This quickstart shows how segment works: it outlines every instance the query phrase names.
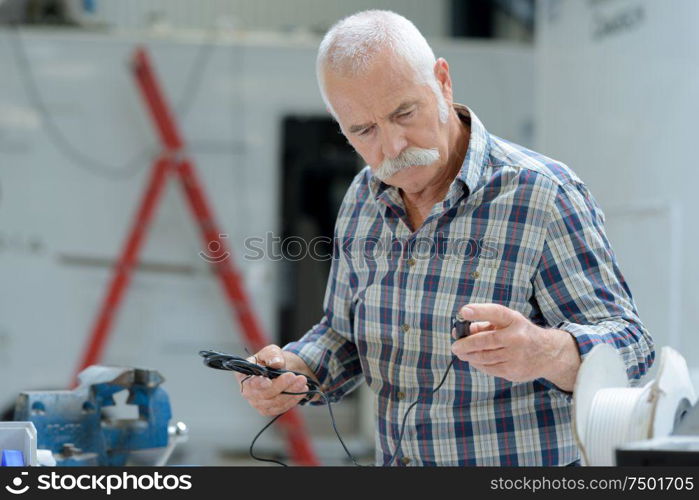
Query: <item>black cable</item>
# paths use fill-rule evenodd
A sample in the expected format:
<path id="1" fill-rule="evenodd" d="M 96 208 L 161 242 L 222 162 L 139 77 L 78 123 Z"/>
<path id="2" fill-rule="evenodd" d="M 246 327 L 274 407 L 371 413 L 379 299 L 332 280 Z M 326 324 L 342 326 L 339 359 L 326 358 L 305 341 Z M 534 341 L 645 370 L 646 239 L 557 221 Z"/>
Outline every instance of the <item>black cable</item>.
<path id="1" fill-rule="evenodd" d="M 58 150 L 75 165 L 89 171 L 94 174 L 113 179 L 125 179 L 130 178 L 147 168 L 149 164 L 148 159 L 158 152 L 155 145 L 144 147 L 123 164 L 117 166 L 106 163 L 83 152 L 68 139 L 55 121 L 42 96 L 32 70 L 31 64 L 23 43 L 20 29 L 17 24 L 11 24 L 16 36 L 10 36 L 21 79 L 31 104 L 41 116 L 45 131 Z M 210 41 L 204 43 L 198 52 L 192 65 L 183 94 L 176 108 L 180 120 L 184 117 L 190 108 L 195 96 L 199 91 L 205 67 L 209 60 L 215 39 L 215 30 Z"/>
<path id="2" fill-rule="evenodd" d="M 265 462 L 274 463 L 284 467 L 288 467 L 288 465 L 280 461 L 274 459 L 270 459 L 256 456 L 254 453 L 254 446 L 257 440 L 264 432 L 266 430 L 283 415 L 283 413 L 276 416 L 261 429 L 253 439 L 250 445 L 249 450 L 249 455 L 254 459 L 258 461 Z"/>
<path id="3" fill-rule="evenodd" d="M 211 350 L 203 350 L 198 353 L 204 358 L 204 364 L 211 368 L 230 371 L 236 371 L 246 375 L 241 384 L 253 376 L 268 376 L 270 371 L 275 379 L 282 371 L 272 369 L 250 362 L 243 358 Z M 361 466 L 349 450 L 337 429 L 336 422 L 332 409 L 332 403 L 326 394 L 318 389 L 315 382 L 307 379 L 312 390 L 304 392 L 293 392 L 281 391 L 286 395 L 302 395 L 306 396 L 305 402 L 317 395 L 324 399 L 330 416 L 332 427 L 346 454 L 355 466 Z M 258 457 L 254 452 L 254 445 L 263 433 L 286 412 L 276 416 L 261 429 L 252 440 L 249 450 L 250 457 L 258 461 L 274 463 L 285 467 L 289 465 L 277 460 Z M 386 465 L 392 465 L 400 451 L 408 416 L 420 400 L 418 399 L 410 405 L 403 417 L 401 428 L 394 453 Z M 432 394 L 436 393 L 443 385 L 454 363 L 454 358 L 452 358 L 438 385 L 432 390 Z"/>
<path id="4" fill-rule="evenodd" d="M 332 427 L 346 454 L 355 466 L 364 466 L 358 463 L 355 457 L 352 455 L 337 429 L 336 422 L 332 409 L 332 404 L 330 400 L 325 393 L 318 390 L 310 390 L 312 391 L 298 393 L 282 392 L 283 394 L 294 395 L 305 395 L 309 396 L 318 395 L 323 398 L 326 404 L 331 420 Z"/>
<path id="5" fill-rule="evenodd" d="M 340 435 L 336 425 L 336 421 L 332 410 L 332 406 L 331 402 L 325 394 L 317 391 L 315 391 L 323 397 L 327 406 L 331 419 L 331 423 L 334 431 L 344 450 L 346 454 L 355 466 L 362 466 L 362 464 L 359 464 L 355 458 L 350 452 L 348 448 Z"/>
<path id="6" fill-rule="evenodd" d="M 386 465 L 391 465 L 396 458 L 400 450 L 403 437 L 408 416 L 414 407 L 419 403 L 419 399 L 411 404 L 404 415 L 398 440 L 394 453 Z M 441 380 L 435 389 L 433 389 L 432 394 L 436 393 L 440 389 L 444 383 L 454 363 L 454 359 L 452 358 Z"/>
<path id="7" fill-rule="evenodd" d="M 318 390 L 310 390 L 312 391 L 300 392 L 292 392 L 282 391 L 282 394 L 289 395 L 304 395 L 308 397 L 311 396 L 318 395 L 324 399 L 329 412 L 332 426 L 333 429 L 346 454 L 355 466 L 364 466 L 357 462 L 356 458 L 352 455 L 337 429 L 336 422 L 332 409 L 332 405 L 326 394 Z M 276 416 L 261 429 L 253 439 L 249 449 L 249 453 L 252 458 L 259 461 L 275 463 L 286 467 L 288 465 L 280 461 L 272 459 L 265 459 L 254 454 L 254 446 L 258 438 L 279 418 L 286 412 L 285 412 Z"/>

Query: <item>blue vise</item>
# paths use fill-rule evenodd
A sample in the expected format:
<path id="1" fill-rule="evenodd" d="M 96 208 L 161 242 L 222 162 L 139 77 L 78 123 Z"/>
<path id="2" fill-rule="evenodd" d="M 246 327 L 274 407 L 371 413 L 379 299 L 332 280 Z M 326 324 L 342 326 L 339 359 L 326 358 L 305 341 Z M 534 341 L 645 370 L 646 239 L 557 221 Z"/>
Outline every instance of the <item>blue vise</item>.
<path id="1" fill-rule="evenodd" d="M 165 380 L 157 371 L 140 369 L 94 365 L 87 368 L 79 374 L 80 385 L 75 390 L 42 391 L 28 391 L 20 394 L 16 402 L 14 419 L 18 421 L 31 421 L 37 429 L 37 448 L 51 449 L 58 466 L 125 466 L 131 452 L 166 447 L 168 443 L 168 424 L 171 418 L 171 409 L 168 395 L 159 385 Z M 126 404 L 138 406 L 138 419 L 111 419 L 103 409 L 115 405 L 114 394 L 128 389 Z"/>

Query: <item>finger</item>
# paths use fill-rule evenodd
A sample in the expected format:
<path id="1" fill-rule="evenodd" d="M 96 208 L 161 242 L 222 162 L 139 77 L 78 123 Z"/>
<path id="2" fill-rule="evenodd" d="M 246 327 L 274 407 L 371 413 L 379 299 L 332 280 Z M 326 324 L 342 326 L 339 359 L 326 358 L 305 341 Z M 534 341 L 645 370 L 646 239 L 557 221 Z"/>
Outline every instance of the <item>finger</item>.
<path id="1" fill-rule="evenodd" d="M 461 308 L 460 313 L 466 319 L 472 321 L 487 321 L 491 323 L 493 327 L 499 329 L 508 327 L 511 324 L 519 317 L 519 313 L 513 310 L 499 304 L 470 304 Z"/>
<path id="2" fill-rule="evenodd" d="M 280 401 L 279 403 L 275 402 L 274 404 L 268 404 L 256 408 L 260 413 L 266 416 L 276 416 L 286 412 L 297 405 L 302 400 L 304 396 L 285 396 L 285 399 Z"/>
<path id="3" fill-rule="evenodd" d="M 495 377 L 506 378 L 507 370 L 507 363 L 500 363 L 487 366 L 482 364 L 474 363 L 469 363 L 469 365 L 479 371 Z"/>
<path id="4" fill-rule="evenodd" d="M 306 383 L 305 377 L 301 377 L 300 379 L 296 379 L 288 388 L 281 393 L 281 395 L 274 398 L 275 400 L 282 401 L 284 397 L 292 396 L 296 399 L 302 399 L 306 396 L 309 389 Z"/>
<path id="5" fill-rule="evenodd" d="M 472 334 L 478 333 L 483 331 L 487 331 L 495 329 L 492 324 L 488 321 L 480 321 L 471 323 L 470 332 Z"/>
<path id="6" fill-rule="evenodd" d="M 464 360 L 470 363 L 487 367 L 497 365 L 509 361 L 508 357 L 508 353 L 506 349 L 498 349 L 494 350 L 482 351 L 472 353 L 464 356 Z"/>
<path id="7" fill-rule="evenodd" d="M 452 344 L 452 352 L 457 355 L 462 356 L 469 355 L 481 351 L 500 349 L 506 347 L 505 341 L 505 337 L 500 331 L 493 330 L 473 334 L 457 341 Z"/>
<path id="8" fill-rule="evenodd" d="M 303 376 L 298 376 L 288 372 L 274 379 L 270 379 L 260 376 L 254 377 L 244 385 L 250 385 L 250 391 L 245 393 L 252 399 L 261 400 L 269 400 L 279 395 L 293 385 L 295 381 L 302 381 L 305 386 L 306 378 Z"/>
<path id="9" fill-rule="evenodd" d="M 261 399 L 265 399 L 266 392 L 271 386 L 273 382 L 265 377 L 257 376 L 252 376 L 243 383 L 241 381 L 241 394 L 250 401 Z"/>
<path id="10" fill-rule="evenodd" d="M 273 344 L 265 347 L 256 354 L 257 362 L 271 368 L 280 369 L 285 368 L 285 363 L 281 348 L 278 346 Z"/>
<path id="11" fill-rule="evenodd" d="M 281 413 L 297 405 L 306 395 L 289 395 L 283 394 L 273 399 L 261 401 L 256 405 L 259 410 L 267 411 L 271 413 Z"/>
<path id="12" fill-rule="evenodd" d="M 288 387 L 286 391 L 270 399 L 259 401 L 257 405 L 258 411 L 263 411 L 269 415 L 277 415 L 285 412 L 295 406 L 306 397 L 306 392 L 308 392 L 308 388 L 304 380 L 296 380 L 292 385 Z"/>
<path id="13" fill-rule="evenodd" d="M 241 394 L 242 394 L 244 389 L 244 385 L 248 380 L 252 378 L 252 375 L 237 374 L 236 372 L 236 377 L 238 381 Z"/>
<path id="14" fill-rule="evenodd" d="M 457 332 L 455 328 L 452 328 L 451 333 L 453 339 L 458 340 L 466 336 L 483 331 L 493 330 L 494 328 L 490 322 L 484 321 L 486 322 L 472 322 L 469 327 L 469 331 L 464 334 L 460 336 Z"/>

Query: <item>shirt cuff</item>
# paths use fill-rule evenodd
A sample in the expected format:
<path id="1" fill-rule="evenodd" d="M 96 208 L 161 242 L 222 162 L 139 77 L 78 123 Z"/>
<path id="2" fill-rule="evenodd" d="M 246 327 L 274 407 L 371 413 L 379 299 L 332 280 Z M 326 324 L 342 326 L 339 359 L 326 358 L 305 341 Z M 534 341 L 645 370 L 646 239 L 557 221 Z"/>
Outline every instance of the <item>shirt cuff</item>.
<path id="1" fill-rule="evenodd" d="M 599 333 L 592 331 L 591 333 L 591 327 L 565 321 L 559 324 L 556 328 L 570 333 L 576 341 L 581 360 L 584 360 L 595 345 L 606 343 Z"/>
<path id="2" fill-rule="evenodd" d="M 328 376 L 327 363 L 322 363 L 325 356 L 325 350 L 313 343 L 297 341 L 287 344 L 281 350 L 293 353 L 300 357 L 315 375 L 321 385 L 324 383 Z"/>
<path id="3" fill-rule="evenodd" d="M 282 350 L 295 354 L 301 358 L 315 375 L 320 385 L 319 390 L 324 393 L 329 402 L 335 402 L 339 400 L 342 395 L 336 395 L 328 392 L 327 381 L 329 374 L 327 367 L 328 352 L 314 343 L 297 341 L 285 345 Z M 309 403 L 312 405 L 321 405 L 326 403 L 325 399 L 321 398 Z"/>

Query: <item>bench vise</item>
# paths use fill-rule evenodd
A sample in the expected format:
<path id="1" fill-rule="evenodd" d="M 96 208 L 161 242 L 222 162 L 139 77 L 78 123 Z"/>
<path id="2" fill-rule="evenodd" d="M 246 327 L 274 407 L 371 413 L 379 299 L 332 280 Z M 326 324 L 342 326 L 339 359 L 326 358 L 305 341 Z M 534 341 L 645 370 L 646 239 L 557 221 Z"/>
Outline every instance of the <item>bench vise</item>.
<path id="1" fill-rule="evenodd" d="M 164 379 L 157 371 L 151 370 L 93 365 L 79 373 L 79 386 L 73 390 L 41 391 L 29 391 L 21 393 L 16 401 L 14 420 L 33 422 L 37 432 L 37 447 L 51 450 L 58 466 L 124 466 L 135 451 L 159 449 L 172 451 L 173 445 L 169 441 L 174 428 L 169 428 L 171 409 L 168 395 L 160 386 Z M 115 406 L 114 394 L 128 390 L 126 404 L 138 406 L 138 419 L 114 419 L 109 417 L 109 407 Z M 178 423 L 177 428 L 181 432 L 184 425 Z"/>

